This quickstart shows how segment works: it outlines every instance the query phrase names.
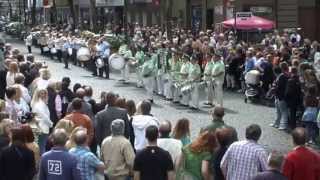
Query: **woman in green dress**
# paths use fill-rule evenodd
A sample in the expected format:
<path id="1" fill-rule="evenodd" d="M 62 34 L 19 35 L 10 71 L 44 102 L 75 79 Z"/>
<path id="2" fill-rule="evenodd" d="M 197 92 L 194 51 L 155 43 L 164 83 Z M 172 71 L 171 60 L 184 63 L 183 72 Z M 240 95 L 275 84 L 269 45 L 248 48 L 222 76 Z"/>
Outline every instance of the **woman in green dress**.
<path id="1" fill-rule="evenodd" d="M 183 179 L 182 178 L 181 179 L 182 175 L 190 177 L 187 179 L 200 180 L 211 180 L 212 178 L 211 174 L 209 169 L 210 167 L 209 163 L 212 158 L 212 154 L 217 145 L 215 134 L 216 133 L 207 131 L 201 134 L 200 134 L 198 138 L 193 141 L 190 145 L 186 146 L 182 149 L 182 153 L 179 159 L 178 158 L 177 168 L 178 166 L 177 180 Z"/>

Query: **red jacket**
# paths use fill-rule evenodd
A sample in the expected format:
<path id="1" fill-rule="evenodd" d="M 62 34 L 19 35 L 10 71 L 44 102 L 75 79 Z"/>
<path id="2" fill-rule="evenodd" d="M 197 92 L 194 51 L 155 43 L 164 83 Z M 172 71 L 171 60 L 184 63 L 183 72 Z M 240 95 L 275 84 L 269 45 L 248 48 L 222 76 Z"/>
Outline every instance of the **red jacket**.
<path id="1" fill-rule="evenodd" d="M 294 150 L 288 153 L 287 157 L 285 158 L 285 162 L 283 168 L 283 173 L 288 179 L 289 180 L 320 180 L 320 155 L 313 151 L 305 147 L 301 146 L 302 147 L 298 147 Z"/>

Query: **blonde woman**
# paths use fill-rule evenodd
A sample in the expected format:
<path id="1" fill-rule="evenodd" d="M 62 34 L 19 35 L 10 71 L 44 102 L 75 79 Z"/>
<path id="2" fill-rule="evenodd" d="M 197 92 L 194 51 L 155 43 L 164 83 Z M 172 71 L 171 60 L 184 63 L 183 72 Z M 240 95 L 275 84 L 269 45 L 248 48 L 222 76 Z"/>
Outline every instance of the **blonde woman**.
<path id="1" fill-rule="evenodd" d="M 30 112 L 30 108 L 26 101 L 22 98 L 22 92 L 19 85 L 14 85 L 11 87 L 15 88 L 16 92 L 15 99 L 16 105 L 17 103 L 18 113 L 18 120 L 22 120 L 22 117 L 28 113 Z"/>
<path id="2" fill-rule="evenodd" d="M 10 62 L 8 70 L 6 77 L 6 81 L 7 87 L 10 86 L 14 85 L 15 83 L 15 78 L 17 74 L 18 72 L 19 74 L 19 67 L 17 62 L 13 61 L 11 62 Z"/>
<path id="3" fill-rule="evenodd" d="M 69 136 L 70 136 L 75 127 L 74 123 L 71 121 L 66 119 L 63 119 L 59 120 L 54 128 L 55 129 L 64 129 L 68 135 Z"/>
<path id="4" fill-rule="evenodd" d="M 47 105 L 48 98 L 48 94 L 46 89 L 37 89 L 34 94 L 31 103 L 32 111 L 35 115 L 35 119 L 39 126 L 39 128 L 41 132 L 39 136 L 39 141 L 38 143 L 40 148 L 40 152 L 42 155 L 45 151 L 45 147 L 48 137 L 49 133 L 49 129 L 53 126 L 53 122 L 50 119 L 50 114 L 49 109 Z"/>
<path id="5" fill-rule="evenodd" d="M 51 75 L 50 71 L 46 68 L 43 68 L 39 70 L 40 74 L 40 77 L 39 77 L 33 81 L 32 86 L 32 90 L 33 92 L 38 89 L 46 89 L 51 81 Z"/>

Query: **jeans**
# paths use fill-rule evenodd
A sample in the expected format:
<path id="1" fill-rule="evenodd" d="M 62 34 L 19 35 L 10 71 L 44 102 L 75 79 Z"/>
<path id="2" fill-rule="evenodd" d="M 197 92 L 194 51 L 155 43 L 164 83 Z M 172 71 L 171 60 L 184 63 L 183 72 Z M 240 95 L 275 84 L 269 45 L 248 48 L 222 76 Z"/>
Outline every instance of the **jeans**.
<path id="1" fill-rule="evenodd" d="M 31 46 L 27 46 L 28 52 L 30 55 L 32 53 Z"/>
<path id="2" fill-rule="evenodd" d="M 288 124 L 288 110 L 287 103 L 283 100 L 276 99 L 275 102 L 276 111 L 277 117 L 274 123 L 274 125 L 280 128 L 286 129 Z"/>
<path id="3" fill-rule="evenodd" d="M 45 153 L 46 149 L 46 145 L 48 138 L 48 134 L 43 134 L 43 133 L 39 135 L 38 143 L 40 151 L 40 155 L 43 155 L 41 154 Z"/>
<path id="4" fill-rule="evenodd" d="M 289 112 L 290 114 L 288 124 L 289 126 L 292 130 L 296 128 L 296 124 L 297 118 L 296 119 L 297 113 L 297 107 L 289 107 Z"/>
<path id="5" fill-rule="evenodd" d="M 317 123 L 315 122 L 303 122 L 303 124 L 306 129 L 308 133 L 308 141 L 312 141 L 315 142 L 316 138 L 319 134 L 319 128 L 317 127 Z"/>

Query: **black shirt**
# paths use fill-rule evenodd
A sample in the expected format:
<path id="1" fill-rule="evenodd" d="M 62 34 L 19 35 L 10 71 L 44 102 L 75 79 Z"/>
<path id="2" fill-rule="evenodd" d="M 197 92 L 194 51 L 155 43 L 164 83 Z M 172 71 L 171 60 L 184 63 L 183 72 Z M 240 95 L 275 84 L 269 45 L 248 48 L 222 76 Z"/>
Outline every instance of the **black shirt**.
<path id="1" fill-rule="evenodd" d="M 140 180 L 165 180 L 169 177 L 167 177 L 167 173 L 168 171 L 172 171 L 174 169 L 172 160 L 170 154 L 166 151 L 158 147 L 154 146 L 149 146 L 144 149 L 138 153 L 137 154 L 134 161 L 134 171 L 139 171 L 140 173 Z"/>
<path id="2" fill-rule="evenodd" d="M 11 146 L 3 150 L 0 157 L 0 179 L 3 180 L 32 180 L 33 176 L 34 176 L 36 171 L 35 168 L 35 161 L 33 152 L 25 147 L 22 146 L 12 145 Z"/>

